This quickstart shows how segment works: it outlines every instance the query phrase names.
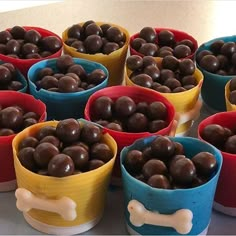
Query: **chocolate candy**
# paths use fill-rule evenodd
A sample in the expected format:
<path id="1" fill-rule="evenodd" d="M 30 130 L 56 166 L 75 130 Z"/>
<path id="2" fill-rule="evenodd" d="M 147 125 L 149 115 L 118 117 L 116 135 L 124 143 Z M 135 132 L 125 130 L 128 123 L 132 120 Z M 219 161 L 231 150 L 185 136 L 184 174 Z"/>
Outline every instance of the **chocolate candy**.
<path id="1" fill-rule="evenodd" d="M 126 117 L 131 115 L 135 112 L 136 106 L 135 102 L 129 97 L 127 96 L 122 96 L 117 99 L 114 104 L 114 109 L 117 115 L 121 117 Z"/>
<path id="2" fill-rule="evenodd" d="M 56 127 L 50 126 L 43 126 L 38 132 L 36 135 L 36 138 L 39 140 L 43 139 L 44 137 L 52 135 L 53 136 L 57 135 L 56 134 Z"/>
<path id="3" fill-rule="evenodd" d="M 124 165 L 127 171 L 135 178 L 151 186 L 151 187 L 167 189 L 188 188 L 196 187 L 206 183 L 214 174 L 217 167 L 217 163 L 214 155 L 208 152 L 201 152 L 197 153 L 190 159 L 184 155 L 184 148 L 182 144 L 171 140 L 168 137 L 158 136 L 149 144 L 139 150 L 136 149 L 128 151 L 124 161 Z M 159 149 L 152 149 L 156 147 L 158 142 L 162 144 L 162 149 L 167 151 L 163 152 Z M 174 146 L 174 151 L 172 151 L 170 156 L 170 146 Z"/>
<path id="4" fill-rule="evenodd" d="M 47 36 L 43 37 L 37 30 L 33 29 L 26 30 L 22 27 L 18 26 L 13 26 L 9 31 L 5 30 L 0 32 L 0 44 L 6 45 L 5 49 L 0 49 L 1 53 L 10 57 L 18 58 L 23 59 L 39 59 L 43 57 L 47 57 L 53 53 L 57 52 L 62 46 L 60 39 L 55 36 Z"/>
<path id="5" fill-rule="evenodd" d="M 96 120 L 96 118 L 103 119 L 110 119 L 112 116 L 112 112 L 113 102 L 111 98 L 104 96 L 102 96 L 97 99 L 96 100 L 93 105 L 93 113 Z"/>
<path id="6" fill-rule="evenodd" d="M 208 152 L 201 152 L 197 154 L 191 159 L 195 166 L 198 174 L 199 174 L 203 176 L 207 177 L 211 176 L 216 169 L 217 165 L 216 159 L 215 159 L 214 155 Z"/>
<path id="7" fill-rule="evenodd" d="M 34 159 L 38 166 L 41 166 L 39 167 L 43 168 L 47 167 L 49 162 L 55 155 L 59 154 L 59 151 L 57 147 L 50 143 L 44 142 L 46 143 L 40 143 L 35 149 L 34 155 Z"/>
<path id="8" fill-rule="evenodd" d="M 23 118 L 22 114 L 17 108 L 13 107 L 8 107 L 6 108 L 1 110 L 0 115 L 0 127 L 2 127 L 9 128 L 14 130 L 18 130 L 22 127 L 23 123 Z"/>
<path id="9" fill-rule="evenodd" d="M 68 55 L 63 55 L 59 57 L 56 61 L 56 65 L 59 71 L 62 71 L 60 72 L 65 73 L 68 69 L 70 66 L 74 65 L 74 62 L 72 57 Z"/>
<path id="10" fill-rule="evenodd" d="M 143 176 L 147 179 L 148 179 L 152 176 L 157 174 L 166 175 L 168 171 L 167 172 L 167 168 L 163 161 L 155 159 L 152 159 L 148 161 L 143 165 L 142 172 Z"/>
<path id="11" fill-rule="evenodd" d="M 236 153 L 236 135 L 233 135 L 229 137 L 226 141 L 224 145 L 225 152 L 231 153 L 234 154 Z"/>
<path id="12" fill-rule="evenodd" d="M 64 93 L 70 93 L 82 91 L 92 88 L 97 85 L 103 82 L 107 77 L 106 73 L 101 69 L 95 69 L 87 74 L 84 68 L 80 64 L 75 64 L 73 58 L 68 55 L 64 55 L 56 59 L 56 69 L 54 69 L 47 67 L 40 70 L 37 75 L 37 79 L 36 84 L 39 89 L 41 88 L 45 89 L 49 91 Z"/>
<path id="13" fill-rule="evenodd" d="M 204 69 L 208 71 L 213 73 L 217 71 L 219 68 L 219 60 L 213 55 L 207 55 L 205 56 L 201 59 L 201 60 L 199 65 Z"/>
<path id="14" fill-rule="evenodd" d="M 127 153 L 127 158 L 126 156 L 125 162 L 124 164 L 127 170 L 131 173 L 139 173 L 142 169 L 144 162 L 142 152 L 137 150 L 132 150 Z"/>
<path id="15" fill-rule="evenodd" d="M 152 176 L 148 179 L 147 184 L 151 186 L 151 187 L 165 189 L 171 189 L 171 185 L 170 182 L 166 176 L 157 174 Z"/>
<path id="16" fill-rule="evenodd" d="M 105 164 L 102 160 L 92 159 L 94 160 L 90 160 L 88 165 L 88 169 L 89 171 L 94 170 L 104 165 Z"/>
<path id="17" fill-rule="evenodd" d="M 181 158 L 171 163 L 169 170 L 172 177 L 177 184 L 181 184 L 185 185 L 186 184 L 190 184 L 193 180 L 193 179 L 196 174 L 196 169 L 193 163 L 190 159 L 186 158 Z"/>
<path id="18" fill-rule="evenodd" d="M 123 131 L 128 132 L 136 133 L 141 132 L 156 132 L 168 126 L 168 124 L 166 121 L 168 112 L 166 106 L 161 102 L 154 102 L 149 104 L 145 102 L 139 102 L 136 104 L 133 99 L 127 96 L 122 96 L 114 101 L 106 96 L 101 96 L 95 100 L 92 104 L 91 120 L 109 129 L 115 130 L 121 132 Z M 137 123 L 139 124 L 137 127 Z"/>
<path id="19" fill-rule="evenodd" d="M 13 130 L 12 129 L 4 128 L 0 128 L 0 136 L 8 136 L 14 134 L 15 134 Z"/>
<path id="20" fill-rule="evenodd" d="M 193 42 L 187 39 L 182 40 L 180 41 L 176 41 L 175 36 L 170 30 L 162 30 L 158 33 L 151 27 L 144 27 L 139 33 L 137 38 L 134 38 L 130 43 L 131 47 L 138 52 L 144 55 L 145 56 L 156 56 L 165 58 L 167 56 L 174 56 L 179 59 L 185 58 L 190 56 L 194 51 L 195 50 Z"/>
<path id="21" fill-rule="evenodd" d="M 225 129 L 221 126 L 217 124 L 211 124 L 204 127 L 204 128 L 201 133 L 201 137 L 208 142 L 215 146 L 219 148 L 223 145 L 226 139 L 225 133 Z"/>
<path id="22" fill-rule="evenodd" d="M 103 143 L 100 143 L 98 142 L 96 143 L 91 146 L 90 153 L 92 159 L 96 159 L 101 160 L 105 163 L 111 160 L 111 159 L 113 155 L 113 154 L 110 148 L 107 144 Z"/>
<path id="23" fill-rule="evenodd" d="M 79 136 L 80 136 L 81 128 L 79 122 L 71 118 L 67 119 L 66 119 L 59 122 L 56 128 L 56 134 L 59 139 L 66 143 L 74 142 L 74 141 L 78 140 Z"/>
<path id="24" fill-rule="evenodd" d="M 134 113 L 128 118 L 127 123 L 127 130 L 130 132 L 136 133 L 139 132 L 145 132 L 147 129 L 148 123 L 148 119 L 144 114 L 140 113 L 136 112 L 138 113 Z"/>
<path id="25" fill-rule="evenodd" d="M 146 42 L 151 43 L 155 42 L 157 34 L 156 35 L 155 29 L 154 29 L 151 27 L 145 27 L 140 31 L 139 36 L 139 37 L 145 40 Z"/>
<path id="26" fill-rule="evenodd" d="M 125 40 L 125 36 L 119 28 L 112 26 L 108 24 L 103 24 L 100 26 L 93 21 L 87 21 L 81 26 L 77 24 L 70 27 L 67 32 L 68 38 L 65 42 L 68 45 L 77 49 L 78 52 L 83 53 L 93 54 L 100 53 L 109 54 L 123 47 Z"/>
<path id="27" fill-rule="evenodd" d="M 74 163 L 70 156 L 63 154 L 58 154 L 53 157 L 48 164 L 48 173 L 50 176 L 59 177 L 63 177 L 68 176 L 73 174 L 74 170 Z"/>
<path id="28" fill-rule="evenodd" d="M 195 70 L 195 66 L 192 60 L 188 59 L 184 59 L 180 61 L 173 56 L 165 56 L 162 61 L 161 70 L 158 66 L 156 62 L 153 57 L 147 56 L 142 58 L 138 56 L 131 56 L 127 58 L 127 62 L 126 64 L 128 69 L 133 70 L 132 73 L 128 72 L 130 78 L 132 82 L 140 86 L 152 89 L 162 93 L 167 93 L 174 92 L 172 93 L 183 92 L 193 88 L 197 86 L 198 82 L 194 75 Z M 131 60 L 133 64 L 138 63 L 137 70 L 136 67 L 130 64 Z M 168 48 L 170 47 L 164 46 Z"/>
<path id="29" fill-rule="evenodd" d="M 141 68 L 142 68 L 143 64 L 143 61 L 141 57 L 137 55 L 133 55 L 133 56 L 128 57 L 126 63 L 127 67 L 131 70 L 137 70 Z"/>
<path id="30" fill-rule="evenodd" d="M 162 160 L 168 159 L 169 158 L 174 154 L 175 150 L 175 146 L 173 142 L 167 137 L 157 137 L 151 144 L 151 149 L 153 153 L 158 153 L 159 158 Z"/>
<path id="31" fill-rule="evenodd" d="M 76 168 L 80 170 L 85 170 L 86 166 L 87 167 L 89 159 L 89 154 L 87 150 L 82 146 L 78 145 L 74 145 L 76 146 L 70 146 L 65 148 L 62 152 L 67 155 L 71 157 L 74 163 L 75 167 Z"/>
<path id="32" fill-rule="evenodd" d="M 30 136 L 25 138 L 19 143 L 18 149 L 20 150 L 24 148 L 29 147 L 35 148 L 38 144 L 39 143 L 37 139 L 33 137 Z"/>
<path id="33" fill-rule="evenodd" d="M 19 161 L 21 162 L 22 166 L 23 166 L 27 169 L 34 172 L 37 168 L 37 165 L 34 159 L 34 157 L 35 149 L 32 147 L 26 147 L 22 149 L 21 149 L 18 154 Z"/>
<path id="34" fill-rule="evenodd" d="M 100 141 L 98 140 L 100 140 L 102 136 L 102 132 L 100 128 L 99 127 L 92 124 L 85 124 L 82 129 L 81 132 L 80 136 L 81 140 L 88 144 L 92 144 L 98 142 Z"/>

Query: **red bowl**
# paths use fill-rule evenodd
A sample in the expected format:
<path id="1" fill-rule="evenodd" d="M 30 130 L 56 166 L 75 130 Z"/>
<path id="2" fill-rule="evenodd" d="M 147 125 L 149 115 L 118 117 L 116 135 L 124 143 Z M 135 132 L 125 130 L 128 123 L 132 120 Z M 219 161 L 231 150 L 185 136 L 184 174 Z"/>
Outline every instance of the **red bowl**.
<path id="1" fill-rule="evenodd" d="M 152 102 L 157 101 L 163 102 L 166 106 L 168 111 L 168 116 L 167 118 L 168 126 L 163 129 L 159 131 L 154 133 L 144 132 L 137 133 L 121 132 L 109 129 L 104 126 L 104 132 L 108 132 L 115 140 L 118 146 L 118 155 L 123 148 L 130 145 L 138 139 L 146 137 L 153 135 L 169 135 L 173 128 L 173 124 L 175 116 L 175 109 L 173 105 L 163 96 L 159 93 L 153 90 L 148 90 L 144 88 L 136 86 L 132 87 L 133 86 L 115 86 L 106 88 L 100 90 L 91 95 L 86 105 L 85 110 L 85 119 L 90 120 L 91 122 L 92 110 L 92 105 L 96 99 L 102 96 L 107 96 L 114 100 L 122 96 L 128 96 L 133 99 L 135 103 L 144 101 L 148 103 Z M 119 159 L 117 158 L 114 170 L 119 172 L 116 175 L 120 175 Z"/>
<path id="2" fill-rule="evenodd" d="M 59 57 L 62 53 L 63 47 L 61 47 L 57 52 L 47 57 L 38 59 L 21 59 L 9 57 L 5 55 L 1 54 L 0 55 L 0 60 L 11 63 L 20 70 L 23 75 L 27 77 L 27 73 L 30 67 L 34 64 L 45 59 L 55 58 Z M 42 36 L 43 37 L 51 36 L 55 36 L 61 41 L 61 45 L 63 45 L 62 39 L 56 34 L 52 32 L 42 28 L 36 27 L 27 26 L 23 26 L 23 28 L 27 31 L 32 29 L 38 31 Z M 10 28 L 6 29 L 6 30 L 10 30 Z"/>
<path id="3" fill-rule="evenodd" d="M 192 52 L 190 56 L 184 58 L 188 58 L 192 59 L 194 58 L 194 54 L 198 47 L 198 43 L 197 40 L 190 35 L 185 32 L 173 29 L 167 28 L 154 28 L 156 32 L 157 33 L 158 33 L 163 30 L 168 30 L 172 32 L 175 36 L 176 43 L 184 39 L 187 39 L 192 41 L 194 46 L 194 50 L 193 48 Z M 133 55 L 138 55 L 142 57 L 144 57 L 144 55 L 140 53 L 131 47 L 131 44 L 134 39 L 138 37 L 139 37 L 139 33 L 137 33 L 130 37 L 130 54 Z M 181 59 L 183 59 L 182 57 Z"/>
<path id="4" fill-rule="evenodd" d="M 43 103 L 39 100 L 37 100 L 32 96 L 28 94 L 12 91 L 1 91 L 0 94 L 0 104 L 4 107 L 14 105 L 18 105 L 20 106 L 27 111 L 31 111 L 36 113 L 40 116 L 39 121 L 40 122 L 46 120 L 46 107 L 44 103 Z M 0 136 L 0 187 L 0 191 L 4 191 L 5 190 L 1 188 L 1 183 L 7 182 L 10 181 L 15 180 L 15 173 L 13 159 L 12 145 L 12 141 L 16 135 L 17 134 L 12 134 L 14 135 L 4 136 Z"/>
<path id="5" fill-rule="evenodd" d="M 236 178 L 236 154 L 227 153 L 222 151 L 221 151 L 223 158 L 223 163 L 218 183 L 215 196 L 215 202 L 225 207 L 235 208 L 235 217 L 236 215 L 236 190 L 235 186 Z M 198 127 L 198 138 L 202 140 L 205 140 L 201 137 L 201 133 L 204 128 L 208 125 L 213 124 L 217 124 L 230 129 L 235 128 L 236 112 L 236 111 L 231 111 L 233 112 L 225 112 L 217 113 L 209 117 L 208 117 L 201 122 Z"/>

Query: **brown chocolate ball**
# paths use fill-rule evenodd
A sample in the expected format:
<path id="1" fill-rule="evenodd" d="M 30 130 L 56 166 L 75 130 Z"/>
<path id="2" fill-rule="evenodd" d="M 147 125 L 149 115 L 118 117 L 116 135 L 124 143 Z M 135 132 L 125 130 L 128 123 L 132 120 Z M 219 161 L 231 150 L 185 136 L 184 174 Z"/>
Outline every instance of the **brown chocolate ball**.
<path id="1" fill-rule="evenodd" d="M 209 48 L 211 52 L 212 51 L 215 55 L 220 54 L 222 46 L 224 45 L 224 41 L 222 40 L 217 40 L 211 44 Z"/>
<path id="2" fill-rule="evenodd" d="M 96 35 L 91 35 L 87 37 L 84 42 L 84 45 L 86 49 L 87 53 L 91 54 L 95 54 L 99 52 L 101 50 L 102 46 L 102 40 L 100 36 Z"/>
<path id="3" fill-rule="evenodd" d="M 130 116 L 127 121 L 127 128 L 129 132 L 137 133 L 139 132 L 143 132 L 147 131 L 148 123 L 148 119 L 145 115 L 141 113 L 136 112 Z"/>
<path id="4" fill-rule="evenodd" d="M 142 44 L 146 43 L 146 40 L 145 40 L 141 38 L 135 38 L 135 40 L 134 38 L 132 42 L 131 40 L 131 44 L 132 48 L 136 50 L 136 51 L 140 51 L 139 50 L 142 45 Z"/>
<path id="5" fill-rule="evenodd" d="M 173 46 L 175 43 L 175 37 L 173 33 L 171 31 L 167 30 L 161 30 L 158 35 L 158 44 L 161 46 Z"/>
<path id="6" fill-rule="evenodd" d="M 39 119 L 39 115 L 37 113 L 33 112 L 26 112 L 25 114 L 24 112 L 23 118 L 25 119 L 29 118 L 33 118 L 37 120 Z"/>
<path id="7" fill-rule="evenodd" d="M 9 40 L 6 44 L 6 50 L 7 54 L 19 54 L 21 49 L 21 45 L 20 44 L 17 40 L 13 39 Z"/>
<path id="8" fill-rule="evenodd" d="M 172 90 L 176 89 L 177 87 L 181 87 L 181 85 L 180 81 L 174 78 L 171 78 L 167 79 L 164 83 L 164 85 L 168 87 Z"/>
<path id="9" fill-rule="evenodd" d="M 23 27 L 19 26 L 15 26 L 11 28 L 10 31 L 10 32 L 14 39 L 24 39 L 24 38 L 26 31 Z"/>
<path id="10" fill-rule="evenodd" d="M 196 169 L 193 163 L 190 159 L 186 158 L 181 158 L 176 161 L 171 163 L 169 170 L 174 182 L 178 184 L 183 184 L 183 185 L 191 183 L 196 174 Z"/>
<path id="11" fill-rule="evenodd" d="M 142 44 L 139 50 L 139 52 L 145 56 L 156 56 L 158 48 L 158 46 L 156 44 L 152 43 L 146 43 Z"/>
<path id="12" fill-rule="evenodd" d="M 234 154 L 236 153 L 236 135 L 232 135 L 234 136 L 230 136 L 226 141 L 224 145 L 224 148 L 225 152 L 231 153 Z"/>
<path id="13" fill-rule="evenodd" d="M 52 76 L 46 75 L 48 76 L 44 76 L 41 80 L 40 83 L 40 87 L 47 90 L 51 88 L 57 88 L 58 86 L 58 80 L 53 76 Z"/>
<path id="14" fill-rule="evenodd" d="M 192 41 L 188 39 L 184 39 L 182 40 L 178 42 L 177 41 L 177 45 L 184 45 L 188 46 L 191 50 L 192 52 L 194 49 L 194 45 Z"/>
<path id="15" fill-rule="evenodd" d="M 143 156 L 141 151 L 137 150 L 132 150 L 128 152 L 124 162 L 125 167 L 129 173 L 133 174 L 137 174 L 141 172 L 144 162 Z"/>
<path id="16" fill-rule="evenodd" d="M 171 91 L 169 87 L 165 86 L 159 86 L 155 88 L 155 90 L 161 93 L 171 93 Z"/>
<path id="17" fill-rule="evenodd" d="M 104 54 L 108 55 L 117 50 L 120 48 L 119 44 L 118 44 L 114 42 L 108 42 L 104 44 L 102 50 L 103 54 Z"/>
<path id="18" fill-rule="evenodd" d="M 171 78 L 175 78 L 175 75 L 173 71 L 169 69 L 162 69 L 160 72 L 160 82 L 164 83 L 167 79 Z"/>
<path id="19" fill-rule="evenodd" d="M 180 45 L 182 44 L 178 45 L 174 48 L 174 49 L 173 53 L 175 57 L 179 58 L 183 58 L 187 57 L 191 55 L 191 50 L 188 46 L 184 45 Z"/>
<path id="20" fill-rule="evenodd" d="M 180 72 L 183 76 L 187 75 L 191 75 L 193 74 L 195 70 L 195 66 L 194 62 L 190 59 L 183 59 L 183 60 L 179 62 L 179 70 Z"/>
<path id="21" fill-rule="evenodd" d="M 39 141 L 34 137 L 33 137 L 30 136 L 25 138 L 19 143 L 18 150 L 24 149 L 22 148 L 30 147 L 34 148 L 38 145 Z"/>
<path id="22" fill-rule="evenodd" d="M 203 57 L 202 58 L 199 63 L 200 66 L 204 69 L 208 71 L 213 73 L 217 71 L 219 68 L 219 60 L 213 55 L 207 55 Z"/>
<path id="23" fill-rule="evenodd" d="M 225 42 L 222 46 L 220 50 L 220 53 L 228 57 L 231 57 L 234 52 L 235 54 L 236 50 L 236 47 L 235 42 Z"/>
<path id="24" fill-rule="evenodd" d="M 136 108 L 136 105 L 133 99 L 127 96 L 121 96 L 115 101 L 114 106 L 114 110 L 117 115 L 121 117 L 126 117 L 131 115 L 135 112 Z"/>
<path id="25" fill-rule="evenodd" d="M 153 83 L 153 79 L 151 78 L 152 77 L 146 74 L 140 74 L 138 75 L 137 75 L 133 77 L 132 78 L 132 82 L 140 86 L 148 88 L 151 88 Z"/>
<path id="26" fill-rule="evenodd" d="M 154 133 L 160 131 L 160 130 L 165 128 L 168 125 L 166 121 L 162 120 L 151 120 L 153 121 L 149 122 L 148 126 L 148 130 L 150 133 Z"/>
<path id="27" fill-rule="evenodd" d="M 23 124 L 23 128 L 26 128 L 37 123 L 37 120 L 33 118 L 26 118 L 28 119 L 24 119 Z"/>
<path id="28" fill-rule="evenodd" d="M 110 119 L 112 116 L 112 108 L 114 103 L 112 99 L 106 96 L 102 96 L 98 98 L 94 101 L 92 112 L 93 110 L 94 117 L 97 119 Z"/>
<path id="29" fill-rule="evenodd" d="M 74 63 L 73 58 L 69 55 L 64 55 L 60 56 L 59 58 L 57 58 L 56 62 L 56 66 L 60 72 L 65 73 L 68 69 L 70 66 L 74 65 Z M 67 71 L 70 72 L 72 71 Z"/>
<path id="30" fill-rule="evenodd" d="M 122 126 L 120 124 L 113 122 L 111 122 L 106 125 L 105 126 L 106 128 L 120 132 L 124 131 L 123 130 Z"/>
<path id="31" fill-rule="evenodd" d="M 211 176 L 216 169 L 217 167 L 217 163 L 216 159 L 213 154 L 212 154 L 208 152 L 201 152 L 197 154 L 191 159 L 195 166 L 197 171 L 197 174 L 208 177 Z"/>
<path id="32" fill-rule="evenodd" d="M 96 23 L 92 23 L 90 24 L 85 28 L 84 33 L 85 33 L 85 37 L 88 37 L 90 35 L 98 35 L 102 36 L 103 32 L 102 34 L 102 30 Z"/>
<path id="33" fill-rule="evenodd" d="M 59 154 L 59 151 L 57 147 L 50 143 L 45 143 L 47 142 L 39 144 L 37 147 L 36 147 L 33 155 L 34 157 L 34 159 L 38 166 L 42 168 L 47 168 L 49 162 L 55 155 Z"/>
<path id="34" fill-rule="evenodd" d="M 113 156 L 113 153 L 109 146 L 105 143 L 96 143 L 92 145 L 90 151 L 90 155 L 92 159 L 96 159 L 101 160 L 105 163 L 111 160 Z"/>
<path id="35" fill-rule="evenodd" d="M 104 165 L 105 164 L 102 160 L 92 159 L 94 160 L 90 160 L 88 164 L 88 170 L 94 170 Z"/>
<path id="36" fill-rule="evenodd" d="M 62 44 L 59 38 L 55 36 L 46 36 L 48 37 L 44 37 L 41 41 L 42 47 L 43 47 L 45 51 L 49 51 L 53 53 L 55 53 L 60 50 L 60 49 L 62 46 Z"/>
<path id="37" fill-rule="evenodd" d="M 154 139 L 151 144 L 151 148 L 153 153 L 158 153 L 158 157 L 162 160 L 167 160 L 172 156 L 173 156 L 175 151 L 175 147 L 174 142 L 169 139 L 170 138 L 163 136 L 161 136 Z"/>
<path id="38" fill-rule="evenodd" d="M 165 120 L 167 117 L 167 109 L 164 103 L 157 101 L 155 102 L 153 102 L 149 104 L 147 112 L 149 119 L 154 120 L 160 119 L 161 120 Z"/>
<path id="39" fill-rule="evenodd" d="M 201 132 L 201 137 L 206 141 L 217 147 L 222 147 L 222 146 L 226 139 L 225 136 L 225 132 L 224 128 L 220 125 L 216 124 L 210 124 L 206 126 L 205 126 Z"/>
<path id="40" fill-rule="evenodd" d="M 67 33 L 68 35 L 68 37 L 73 38 L 80 39 L 81 37 L 82 28 L 79 24 L 75 24 L 73 25 L 69 28 Z"/>
<path id="41" fill-rule="evenodd" d="M 84 142 L 88 144 L 92 144 L 100 141 L 100 140 L 102 136 L 102 130 L 97 126 L 93 124 L 87 123 L 85 124 L 84 124 L 81 130 L 80 137 L 80 139 Z"/>
<path id="42" fill-rule="evenodd" d="M 12 78 L 12 76 L 10 70 L 6 67 L 2 65 L 0 65 L 0 85 L 5 85 L 9 84 Z"/>
<path id="43" fill-rule="evenodd" d="M 12 129 L 4 128 L 0 128 L 0 136 L 7 136 L 15 134 L 13 130 Z"/>
<path id="44" fill-rule="evenodd" d="M 153 81 L 158 81 L 158 80 L 160 77 L 160 71 L 158 67 L 153 65 L 149 65 L 151 66 L 146 66 L 143 71 L 143 72 L 151 77 Z"/>
<path id="45" fill-rule="evenodd" d="M 145 27 L 140 31 L 139 36 L 139 37 L 143 39 L 147 42 L 150 43 L 154 43 L 156 39 L 157 34 L 156 33 L 155 29 L 154 29 L 151 27 Z"/>
<path id="46" fill-rule="evenodd" d="M 141 57 L 137 55 L 131 55 L 133 56 L 129 56 L 126 61 L 126 64 L 128 68 L 129 69 L 134 71 L 135 70 L 141 69 L 143 65 L 143 61 L 142 57 Z"/>
<path id="47" fill-rule="evenodd" d="M 58 154 L 53 157 L 48 164 L 48 173 L 50 176 L 59 177 L 63 177 L 71 175 L 74 173 L 74 164 L 72 159 L 68 155 L 62 154 Z"/>
<path id="48" fill-rule="evenodd" d="M 62 141 L 66 143 L 70 143 L 74 142 L 78 140 L 80 136 L 81 128 L 79 123 L 77 120 L 70 118 L 58 122 L 56 129 L 56 136 Z"/>
<path id="49" fill-rule="evenodd" d="M 58 86 L 59 92 L 66 93 L 77 92 L 78 90 L 78 82 L 73 78 L 69 76 L 64 76 L 60 78 L 58 82 Z"/>
<path id="50" fill-rule="evenodd" d="M 4 31 L 0 31 L 0 43 L 2 44 L 6 44 L 11 38 L 12 40 L 12 36 L 10 32 L 5 30 Z"/>
<path id="51" fill-rule="evenodd" d="M 56 135 L 56 127 L 50 126 L 44 126 L 37 132 L 36 137 L 39 141 L 40 140 L 47 136 L 51 135 L 54 136 Z"/>
<path id="52" fill-rule="evenodd" d="M 30 43 L 26 43 L 22 46 L 21 51 L 24 57 L 25 55 L 25 57 L 29 54 L 38 53 L 39 51 L 38 45 L 37 47 L 35 44 Z"/>
<path id="53" fill-rule="evenodd" d="M 124 35 L 122 31 L 118 28 L 114 26 L 111 26 L 106 32 L 106 36 L 109 41 L 119 43 L 120 41 L 124 41 Z"/>
<path id="54" fill-rule="evenodd" d="M 87 78 L 87 74 L 85 70 L 82 66 L 78 64 L 73 64 L 75 65 L 71 65 L 68 69 L 67 72 L 70 73 L 74 73 L 82 80 L 86 79 Z"/>
<path id="55" fill-rule="evenodd" d="M 156 66 L 157 66 L 157 62 L 156 62 L 155 58 L 154 58 L 151 56 L 144 56 L 143 59 L 143 66 L 144 68 L 151 65 Z"/>
<path id="56" fill-rule="evenodd" d="M 144 164 L 142 168 L 142 173 L 146 179 L 148 179 L 152 176 L 157 174 L 166 175 L 168 171 L 166 166 L 163 161 L 155 159 L 151 159 Z"/>
<path id="57" fill-rule="evenodd" d="M 88 83 L 92 84 L 96 84 L 96 85 L 101 83 L 105 80 L 107 76 L 105 72 L 101 69 L 96 69 L 94 70 L 89 74 L 87 79 Z"/>
<path id="58" fill-rule="evenodd" d="M 199 54 L 196 55 L 196 59 L 197 63 L 200 63 L 201 59 L 206 55 L 213 55 L 213 53 L 209 50 L 203 50 L 197 53 Z"/>
<path id="59" fill-rule="evenodd" d="M 63 153 L 71 157 L 74 163 L 76 169 L 83 170 L 87 167 L 89 159 L 89 154 L 87 150 L 83 147 L 78 145 L 74 146 L 70 146 L 65 148 L 62 152 Z"/>
<path id="60" fill-rule="evenodd" d="M 22 149 L 21 149 L 18 154 L 18 157 L 20 162 L 22 166 L 31 171 L 35 172 L 37 169 L 37 165 L 34 159 L 34 155 L 35 149 L 32 147 L 26 147 Z"/>
<path id="61" fill-rule="evenodd" d="M 59 149 L 60 149 L 62 145 L 60 141 L 57 137 L 50 135 L 49 136 L 45 136 L 45 137 L 41 139 L 39 143 L 50 143 L 57 147 Z"/>
<path id="62" fill-rule="evenodd" d="M 151 187 L 165 189 L 171 189 L 171 185 L 170 182 L 166 176 L 157 174 L 152 176 L 148 179 L 147 184 L 151 186 Z"/>
<path id="63" fill-rule="evenodd" d="M 177 58 L 173 56 L 167 56 L 163 58 L 162 63 L 162 68 L 167 69 L 169 69 L 173 71 L 177 70 L 179 65 L 179 62 Z"/>
<path id="64" fill-rule="evenodd" d="M 0 127 L 8 128 L 11 129 L 15 130 L 19 130 L 23 124 L 23 116 L 21 112 L 15 107 L 9 107 L 2 109 L 0 112 Z"/>
<path id="65" fill-rule="evenodd" d="M 230 92 L 229 96 L 229 100 L 231 104 L 236 104 L 236 90 L 233 90 L 235 91 Z"/>

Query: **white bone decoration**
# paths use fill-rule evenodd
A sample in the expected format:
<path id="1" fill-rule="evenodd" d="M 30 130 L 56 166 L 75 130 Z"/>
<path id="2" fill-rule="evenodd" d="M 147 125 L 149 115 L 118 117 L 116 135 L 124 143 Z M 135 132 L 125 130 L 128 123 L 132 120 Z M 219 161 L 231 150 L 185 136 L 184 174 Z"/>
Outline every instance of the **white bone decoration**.
<path id="1" fill-rule="evenodd" d="M 32 193 L 26 189 L 22 188 L 18 188 L 15 193 L 16 199 L 17 197 L 16 205 L 19 210 L 23 212 L 27 212 L 31 210 L 32 209 L 45 210 L 43 211 L 53 212 L 59 214 L 63 219 L 68 221 L 72 221 L 77 217 L 76 208 L 76 203 L 71 199 L 67 197 L 63 197 L 59 199 L 55 200 L 51 199 L 43 199 L 36 196 Z"/>
<path id="2" fill-rule="evenodd" d="M 130 221 L 134 226 L 139 227 L 145 224 L 153 225 L 158 226 L 162 226 L 171 227 L 175 229 L 178 233 L 182 234 L 186 234 L 190 232 L 192 228 L 192 220 L 193 216 L 192 212 L 188 209 L 181 209 L 170 215 L 161 214 L 157 212 L 152 212 L 147 210 L 142 203 L 141 203 L 136 200 L 131 200 L 128 205 L 128 210 L 130 214 Z"/>

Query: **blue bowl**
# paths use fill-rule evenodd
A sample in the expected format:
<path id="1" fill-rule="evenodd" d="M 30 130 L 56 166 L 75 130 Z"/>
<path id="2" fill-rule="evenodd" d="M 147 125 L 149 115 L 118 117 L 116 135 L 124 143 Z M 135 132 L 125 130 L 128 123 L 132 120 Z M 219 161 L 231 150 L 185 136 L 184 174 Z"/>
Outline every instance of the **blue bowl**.
<path id="1" fill-rule="evenodd" d="M 126 170 L 123 163 L 127 155 L 127 152 L 134 149 L 141 150 L 152 142 L 157 136 L 153 136 L 146 138 L 137 140 L 134 144 L 123 149 L 121 153 L 120 163 L 121 165 L 122 177 L 124 192 L 125 217 L 127 225 L 128 231 L 135 234 L 148 235 L 177 235 L 179 234 L 174 228 L 162 226 L 157 226 L 146 224 L 138 227 L 133 225 L 130 220 L 130 214 L 127 208 L 131 200 L 136 200 L 144 205 L 146 209 L 152 212 L 158 212 L 161 214 L 172 214 L 181 209 L 188 209 L 193 212 L 192 226 L 191 231 L 187 234 L 192 235 L 197 235 L 201 233 L 206 233 L 210 221 L 214 196 L 217 183 L 222 164 L 222 156 L 219 150 L 207 143 L 194 138 L 186 137 L 175 137 L 170 139 L 174 141 L 179 142 L 184 146 L 185 154 L 190 159 L 196 154 L 202 151 L 206 151 L 211 153 L 216 157 L 217 163 L 217 169 L 209 181 L 202 185 L 194 188 L 184 189 L 175 189 L 171 190 L 154 188 L 132 177 Z"/>
<path id="2" fill-rule="evenodd" d="M 225 87 L 226 83 L 234 77 L 236 76 L 236 75 L 224 76 L 212 73 L 207 71 L 202 68 L 196 63 L 198 69 L 203 73 L 204 77 L 203 84 L 201 90 L 201 95 L 203 100 L 206 104 L 208 106 L 213 109 L 217 111 L 226 111 L 225 94 Z M 198 49 L 195 54 L 195 58 L 198 53 L 203 50 L 209 50 L 211 44 L 216 41 L 218 40 L 222 40 L 225 42 L 236 42 L 236 35 L 232 35 L 234 36 L 228 36 L 224 37 L 216 38 L 205 43 L 201 45 Z"/>
<path id="3" fill-rule="evenodd" d="M 46 104 L 48 120 L 60 120 L 68 118 L 74 118 L 76 119 L 84 117 L 84 109 L 88 99 L 93 93 L 107 86 L 108 80 L 108 70 L 101 64 L 83 59 L 73 58 L 74 62 L 81 65 L 87 73 L 91 73 L 94 69 L 101 69 L 106 73 L 107 77 L 103 82 L 92 88 L 87 90 L 78 92 L 70 93 L 63 93 L 48 91 L 44 89 L 38 89 L 35 83 L 37 80 L 37 75 L 40 70 L 46 67 L 50 67 L 57 73 L 58 71 L 56 67 L 56 62 L 57 58 L 55 59 L 50 59 L 41 61 L 35 64 L 29 69 L 28 74 L 29 85 L 30 93 L 36 98 L 40 99 Z"/>
<path id="4" fill-rule="evenodd" d="M 17 81 L 21 82 L 23 86 L 22 89 L 18 90 L 18 92 L 26 93 L 27 92 L 28 84 L 26 79 L 22 73 L 16 68 L 16 81 Z M 8 62 L 0 61 L 0 65 L 5 64 L 3 63 L 7 63 Z"/>

